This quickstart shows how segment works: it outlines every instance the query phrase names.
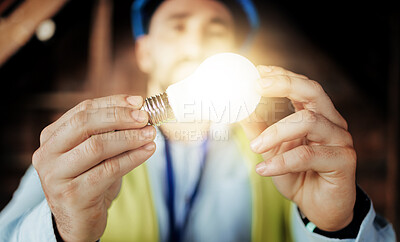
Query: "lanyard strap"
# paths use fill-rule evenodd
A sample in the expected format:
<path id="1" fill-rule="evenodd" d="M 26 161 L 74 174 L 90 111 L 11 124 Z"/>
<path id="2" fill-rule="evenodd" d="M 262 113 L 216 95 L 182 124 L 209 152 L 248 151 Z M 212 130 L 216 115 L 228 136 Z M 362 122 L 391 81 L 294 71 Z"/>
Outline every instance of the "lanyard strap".
<path id="1" fill-rule="evenodd" d="M 191 210 L 198 193 L 201 181 L 203 176 L 205 164 L 206 159 L 208 150 L 208 138 L 203 142 L 201 147 L 202 149 L 202 157 L 200 169 L 200 173 L 192 194 L 189 200 L 186 204 L 185 208 L 184 219 L 183 225 L 180 227 L 176 225 L 175 210 L 174 202 L 175 200 L 175 182 L 173 169 L 172 158 L 170 150 L 170 146 L 168 141 L 165 137 L 165 149 L 166 163 L 167 193 L 167 204 L 169 216 L 169 223 L 170 233 L 169 242 L 180 242 L 187 225 L 189 214 Z"/>

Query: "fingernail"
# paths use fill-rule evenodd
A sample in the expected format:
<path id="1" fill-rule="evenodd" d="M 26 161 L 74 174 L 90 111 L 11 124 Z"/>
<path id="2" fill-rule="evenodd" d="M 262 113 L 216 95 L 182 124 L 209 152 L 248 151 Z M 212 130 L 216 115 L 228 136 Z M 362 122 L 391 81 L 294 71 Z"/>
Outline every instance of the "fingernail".
<path id="1" fill-rule="evenodd" d="M 252 141 L 250 145 L 252 150 L 256 152 L 257 152 L 261 145 L 262 141 L 260 138 L 256 138 L 256 139 Z"/>
<path id="2" fill-rule="evenodd" d="M 266 168 L 266 166 L 264 162 L 260 163 L 256 166 L 256 172 L 259 174 L 263 174 L 265 172 Z"/>
<path id="3" fill-rule="evenodd" d="M 156 143 L 153 142 L 149 143 L 142 147 L 146 150 L 149 151 L 151 151 L 155 149 L 155 144 Z"/>
<path id="4" fill-rule="evenodd" d="M 133 111 L 132 111 L 131 115 L 133 119 L 141 123 L 146 121 L 148 117 L 147 118 L 147 113 L 143 111 L 139 110 L 135 110 Z"/>
<path id="5" fill-rule="evenodd" d="M 274 80 L 275 79 L 269 78 L 263 78 L 259 79 L 260 86 L 263 88 L 267 88 L 271 86 L 273 84 Z"/>
<path id="6" fill-rule="evenodd" d="M 140 96 L 129 96 L 127 99 L 128 103 L 129 103 L 134 106 L 137 107 L 141 107 L 143 103 L 143 98 Z"/>

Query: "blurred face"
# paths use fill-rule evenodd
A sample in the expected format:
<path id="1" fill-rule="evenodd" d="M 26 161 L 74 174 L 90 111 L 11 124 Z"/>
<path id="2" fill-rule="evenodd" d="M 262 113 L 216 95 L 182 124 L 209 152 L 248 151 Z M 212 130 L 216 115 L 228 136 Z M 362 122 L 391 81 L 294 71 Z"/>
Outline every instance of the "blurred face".
<path id="1" fill-rule="evenodd" d="M 149 89 L 150 95 L 156 94 L 165 90 L 171 84 L 183 79 L 192 73 L 205 58 L 219 52 L 233 51 L 234 47 L 234 28 L 232 15 L 229 11 L 222 3 L 211 0 L 168 0 L 163 2 L 153 15 L 150 25 L 149 34 L 140 38 L 137 42 L 137 53 L 139 65 L 142 70 L 150 76 Z"/>

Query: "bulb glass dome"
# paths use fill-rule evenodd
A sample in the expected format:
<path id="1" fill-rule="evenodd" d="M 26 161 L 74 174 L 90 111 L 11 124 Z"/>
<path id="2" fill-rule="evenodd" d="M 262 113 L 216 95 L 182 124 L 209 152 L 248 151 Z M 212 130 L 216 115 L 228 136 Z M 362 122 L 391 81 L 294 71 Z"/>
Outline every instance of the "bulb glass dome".
<path id="1" fill-rule="evenodd" d="M 261 96 L 256 92 L 256 82 L 260 77 L 256 67 L 246 58 L 237 54 L 229 53 L 220 53 L 210 57 L 200 64 L 194 73 L 185 79 L 168 87 L 166 91 L 169 103 L 178 122 L 189 122 L 210 120 L 216 123 L 232 123 L 240 121 L 249 116 L 255 109 L 260 100 Z"/>

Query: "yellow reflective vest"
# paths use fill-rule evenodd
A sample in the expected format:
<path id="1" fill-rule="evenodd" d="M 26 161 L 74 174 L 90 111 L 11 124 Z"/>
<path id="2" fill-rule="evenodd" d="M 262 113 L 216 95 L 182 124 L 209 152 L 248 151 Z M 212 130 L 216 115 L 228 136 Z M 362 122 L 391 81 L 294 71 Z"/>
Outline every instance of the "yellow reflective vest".
<path id="1" fill-rule="evenodd" d="M 106 241 L 159 241 L 159 234 L 158 223 L 147 170 L 145 163 L 132 171 L 123 177 L 122 186 L 119 195 L 113 202 L 108 211 L 108 217 L 106 229 L 101 239 L 102 242 Z M 273 184 L 272 179 L 259 176 L 256 172 L 251 172 L 250 176 L 252 192 L 252 228 L 251 235 L 252 241 L 261 242 L 272 241 L 270 242 L 292 241 L 290 233 L 290 201 L 283 197 L 277 190 Z M 248 165 L 254 170 L 256 164 L 262 160 L 261 156 L 254 153 L 250 150 L 249 142 L 242 129 L 236 128 L 234 131 L 234 139 L 243 154 Z"/>

